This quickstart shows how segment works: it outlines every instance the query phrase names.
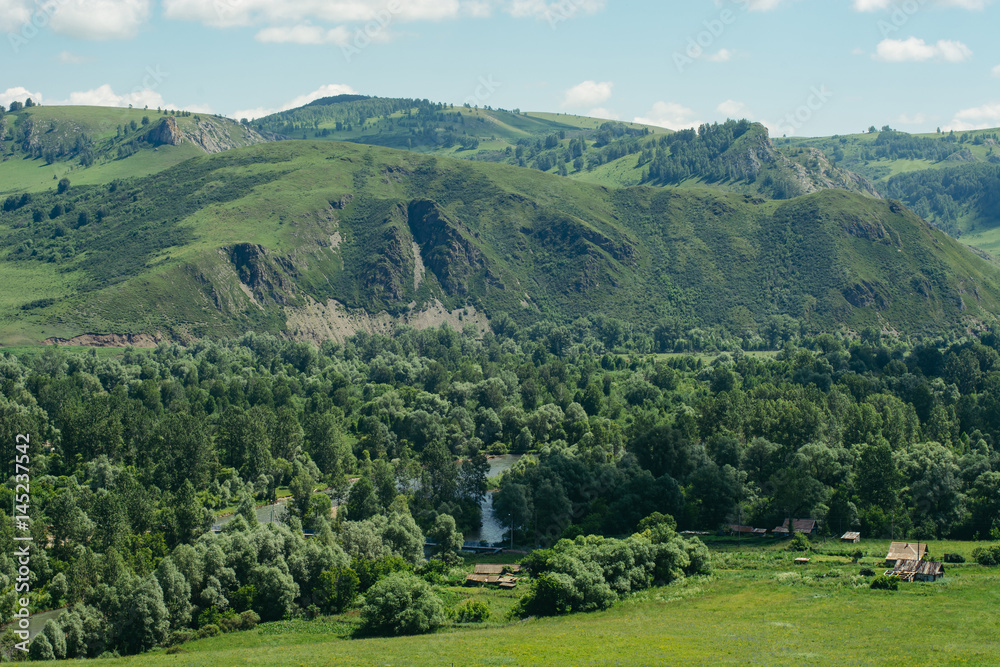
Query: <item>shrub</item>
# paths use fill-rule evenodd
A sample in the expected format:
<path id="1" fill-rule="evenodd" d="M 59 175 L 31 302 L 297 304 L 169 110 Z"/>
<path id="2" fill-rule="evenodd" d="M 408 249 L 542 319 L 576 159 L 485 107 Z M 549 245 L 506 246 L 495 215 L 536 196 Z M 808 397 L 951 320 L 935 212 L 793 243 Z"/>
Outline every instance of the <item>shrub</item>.
<path id="1" fill-rule="evenodd" d="M 445 622 L 445 616 L 443 604 L 427 583 L 410 573 L 394 573 L 378 581 L 365 595 L 365 603 L 361 614 L 363 630 L 377 634 L 408 635 L 426 633 L 434 630 Z"/>
<path id="2" fill-rule="evenodd" d="M 456 617 L 459 623 L 479 623 L 484 622 L 490 618 L 491 613 L 487 604 L 481 601 L 475 600 L 468 600 L 456 607 Z"/>
<path id="3" fill-rule="evenodd" d="M 795 533 L 790 540 L 787 548 L 791 551 L 808 551 L 811 547 L 808 537 L 802 533 Z"/>
<path id="4" fill-rule="evenodd" d="M 876 590 L 889 590 L 894 591 L 898 590 L 900 579 L 898 576 L 892 575 L 877 575 L 872 581 L 869 588 Z"/>
<path id="5" fill-rule="evenodd" d="M 947 553 L 943 555 L 943 562 L 948 563 L 965 563 L 966 559 L 960 554 L 952 553 Z"/>
<path id="6" fill-rule="evenodd" d="M 872 569 L 867 567 L 863 567 L 860 571 L 859 575 L 866 577 L 873 577 L 877 573 Z"/>
<path id="7" fill-rule="evenodd" d="M 972 557 L 978 564 L 991 567 L 997 566 L 1000 562 L 1000 544 L 987 547 L 977 547 L 972 552 Z"/>
<path id="8" fill-rule="evenodd" d="M 201 638 L 213 637 L 218 635 L 222 632 L 219 626 L 214 624 L 207 624 L 198 631 L 196 636 L 200 639 Z"/>

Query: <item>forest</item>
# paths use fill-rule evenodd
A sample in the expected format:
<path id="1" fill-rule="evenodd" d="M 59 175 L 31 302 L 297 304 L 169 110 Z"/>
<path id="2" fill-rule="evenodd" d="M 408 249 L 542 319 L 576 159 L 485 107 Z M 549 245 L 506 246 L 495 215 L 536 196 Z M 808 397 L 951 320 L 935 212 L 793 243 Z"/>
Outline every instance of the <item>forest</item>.
<path id="1" fill-rule="evenodd" d="M 358 334 L 344 343 L 311 344 L 251 333 L 235 340 L 171 344 L 109 356 L 48 347 L 36 354 L 0 356 L 0 440 L 10 461 L 17 433 L 32 435 L 31 531 L 35 541 L 31 575 L 37 611 L 70 605 L 45 633 L 55 658 L 133 653 L 188 637 L 251 626 L 261 620 L 316 616 L 398 593 L 427 613 L 416 623 L 365 606 L 369 631 L 388 634 L 432 629 L 446 616 L 420 583 L 460 548 L 463 532 L 479 527 L 481 502 L 492 487 L 494 512 L 510 518 L 516 543 L 555 548 L 535 552 L 537 579 L 519 612 L 536 615 L 606 607 L 620 594 L 708 569 L 704 545 L 678 536 L 675 530 L 713 531 L 729 521 L 772 528 L 788 517 L 819 519 L 827 534 L 856 528 L 873 537 L 1000 539 L 1000 332 L 992 329 L 961 338 L 898 339 L 868 328 L 856 337 L 791 335 L 775 353 L 750 353 L 687 333 L 701 348 L 685 355 L 634 352 L 630 335 L 608 340 L 594 321 L 580 319 L 567 326 L 543 322 L 522 329 L 510 321 L 478 339 L 473 331 L 400 329 L 394 336 Z M 14 592 L 13 527 L 9 518 L 0 523 L 1 622 L 10 621 Z M 258 525 L 254 509 L 280 493 L 291 495 L 279 524 Z M 517 466 L 497 479 L 487 479 L 489 454 L 525 453 Z M 216 534 L 210 529 L 223 512 L 237 515 Z M 438 545 L 434 560 L 423 559 L 426 539 Z M 634 569 L 616 571 L 623 552 Z M 1 491 L 12 505 L 12 484 Z"/>

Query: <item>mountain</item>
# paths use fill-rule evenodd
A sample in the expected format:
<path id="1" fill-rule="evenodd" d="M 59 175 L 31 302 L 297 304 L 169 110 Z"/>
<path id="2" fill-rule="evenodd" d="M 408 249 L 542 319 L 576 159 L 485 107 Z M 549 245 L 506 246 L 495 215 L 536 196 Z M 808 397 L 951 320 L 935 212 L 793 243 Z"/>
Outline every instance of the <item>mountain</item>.
<path id="1" fill-rule="evenodd" d="M 8 197 L 0 217 L 0 276 L 9 287 L 0 299 L 0 344 L 52 339 L 89 343 L 132 342 L 230 335 L 251 329 L 304 339 L 339 337 L 358 330 L 385 331 L 400 323 L 421 327 L 446 321 L 483 328 L 507 314 L 524 324 L 543 318 L 564 322 L 585 316 L 613 317 L 650 330 L 654 325 L 724 327 L 733 334 L 752 336 L 789 317 L 813 331 L 874 326 L 908 332 L 952 330 L 993 319 L 1000 302 L 999 268 L 924 222 L 897 203 L 829 189 L 784 201 L 705 188 L 605 187 L 506 165 L 454 159 L 349 143 L 299 140 L 259 144 L 189 159 L 153 176 L 57 189 Z"/>
<path id="2" fill-rule="evenodd" d="M 180 111 L 73 106 L 32 106 L 13 113 L 0 114 L 0 194 L 41 191 L 52 187 L 53 180 L 68 176 L 77 184 L 103 184 L 115 179 L 154 174 L 193 157 L 260 143 L 268 140 L 254 130 L 228 119 L 216 116 Z"/>
<path id="3" fill-rule="evenodd" d="M 664 128 L 560 114 L 547 114 L 453 105 L 419 100 L 345 95 L 318 100 L 308 105 L 255 120 L 249 125 L 264 134 L 292 139 L 317 139 L 370 144 L 471 160 L 510 164 L 608 186 L 655 185 L 714 187 L 728 191 L 788 198 L 832 187 L 875 197 L 880 196 L 866 179 L 837 168 L 824 158 L 795 161 L 775 148 L 762 124 L 734 120 L 675 133 Z"/>
<path id="4" fill-rule="evenodd" d="M 786 154 L 812 156 L 821 153 L 838 166 L 869 179 L 883 195 L 900 200 L 931 223 L 966 242 L 994 253 L 1000 252 L 1000 133 L 997 129 L 915 135 L 894 130 L 886 126 L 879 132 L 872 127 L 868 133 L 824 138 L 777 140 L 777 146 Z"/>

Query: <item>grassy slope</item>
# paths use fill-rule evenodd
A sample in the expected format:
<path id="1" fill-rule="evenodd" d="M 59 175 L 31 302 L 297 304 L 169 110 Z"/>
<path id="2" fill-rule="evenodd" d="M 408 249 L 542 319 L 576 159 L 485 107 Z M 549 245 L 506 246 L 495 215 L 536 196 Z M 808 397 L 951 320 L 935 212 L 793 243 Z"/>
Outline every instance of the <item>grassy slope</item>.
<path id="1" fill-rule="evenodd" d="M 277 302 L 302 303 L 305 296 L 378 311 L 441 298 L 450 308 L 475 303 L 489 312 L 538 313 L 560 319 L 600 312 L 648 325 L 665 316 L 752 329 L 772 314 L 786 313 L 822 328 L 884 324 L 911 331 L 955 325 L 961 317 L 996 312 L 1000 285 L 996 268 L 902 210 L 893 213 L 887 204 L 832 190 L 779 204 L 701 189 L 642 189 L 612 190 L 513 167 L 443 159 L 353 144 L 309 141 L 266 144 L 195 159 L 110 194 L 106 188 L 71 188 L 79 210 L 104 206 L 113 212 L 110 219 L 52 239 L 51 227 L 76 214 L 32 224 L 27 209 L 0 217 L 7 245 L 0 255 L 0 275 L 6 284 L 30 285 L 30 290 L 5 290 L 0 301 L 0 341 L 14 343 L 93 332 L 155 332 L 224 335 L 249 328 L 280 331 L 285 317 Z M 432 198 L 476 260 L 452 256 L 450 267 L 464 273 L 460 291 L 446 289 L 431 275 L 418 293 L 413 289 L 410 229 L 392 213 L 397 204 Z M 263 310 L 246 297 L 232 264 L 218 250 L 241 243 L 260 244 L 271 254 L 261 269 L 270 276 L 257 295 Z M 2 261 L 29 237 L 45 253 L 75 249 L 65 260 Z M 47 296 L 59 302 L 25 311 L 20 306 Z M 61 199 L 52 192 L 38 199 L 44 211 Z M 355 198 L 343 211 L 330 207 L 347 193 Z M 339 249 L 329 247 L 334 231 L 343 237 Z M 296 285 L 295 290 L 278 285 L 282 278 Z"/>
<path id="2" fill-rule="evenodd" d="M 188 665 L 440 665 L 666 664 L 839 665 L 845 664 L 990 665 L 1000 662 L 1000 647 L 995 640 L 1000 627 L 996 614 L 983 613 L 1000 605 L 1000 572 L 973 565 L 948 565 L 946 579 L 930 584 L 902 584 L 898 592 L 871 591 L 866 580 L 851 580 L 865 564 L 879 572 L 887 541 L 864 541 L 860 546 L 868 555 L 856 566 L 844 555 L 856 545 L 821 544 L 818 549 L 832 555 L 809 554 L 814 562 L 804 567 L 791 564 L 797 555 L 768 540 L 738 549 L 732 540 L 714 544 L 716 573 L 712 576 L 642 593 L 617 604 L 609 611 L 521 622 L 482 629 L 460 629 L 419 637 L 345 640 L 357 622 L 356 615 L 313 622 L 288 622 L 262 626 L 258 630 L 191 642 L 175 655 L 156 653 L 113 661 L 125 666 Z M 956 552 L 968 556 L 972 543 L 931 543 L 931 553 Z M 451 601 L 482 593 L 479 589 L 439 589 Z M 490 592 L 484 598 L 496 611 L 509 606 Z"/>
<path id="3" fill-rule="evenodd" d="M 0 117 L 0 124 L 6 123 L 0 167 L 0 194 L 43 191 L 52 188 L 57 179 L 67 177 L 76 185 L 98 185 L 114 180 L 155 174 L 191 158 L 206 154 L 201 147 L 187 141 L 178 146 L 142 147 L 133 155 L 118 160 L 117 150 L 121 145 L 147 132 L 165 117 L 154 110 L 77 106 L 37 106 Z M 40 157 L 34 158 L 13 140 L 19 126 L 29 119 L 40 129 L 36 139 L 44 146 L 62 144 L 71 146 L 78 136 L 85 134 L 95 141 L 96 162 L 88 168 L 81 165 L 78 159 L 63 157 L 50 164 Z M 195 132 L 199 122 L 211 121 L 234 145 L 241 145 L 242 129 L 230 120 L 208 116 L 172 116 L 182 131 Z M 118 125 L 126 126 L 133 121 L 139 126 L 135 131 L 127 130 L 121 139 L 116 138 Z M 149 118 L 149 125 L 141 126 L 143 117 Z"/>

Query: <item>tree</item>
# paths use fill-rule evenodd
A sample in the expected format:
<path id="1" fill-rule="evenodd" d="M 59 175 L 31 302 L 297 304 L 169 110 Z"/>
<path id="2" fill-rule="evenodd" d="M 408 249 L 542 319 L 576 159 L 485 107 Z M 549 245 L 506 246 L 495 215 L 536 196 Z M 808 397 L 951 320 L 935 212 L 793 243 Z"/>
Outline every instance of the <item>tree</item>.
<path id="1" fill-rule="evenodd" d="M 321 591 L 321 606 L 327 613 L 341 613 L 352 605 L 358 594 L 360 582 L 358 575 L 350 566 L 340 566 L 322 572 L 319 579 L 319 583 Z"/>
<path id="2" fill-rule="evenodd" d="M 435 519 L 435 523 L 427 537 L 437 545 L 434 549 L 434 554 L 445 562 L 453 564 L 462 561 L 458 553 L 464 543 L 464 536 L 456 530 L 455 520 L 451 515 L 441 514 Z"/>
<path id="3" fill-rule="evenodd" d="M 57 190 L 57 194 L 63 194 L 67 192 L 70 186 L 70 180 L 64 177 L 58 181 Z"/>
<path id="4" fill-rule="evenodd" d="M 375 490 L 370 480 L 362 475 L 352 487 L 346 504 L 347 518 L 351 521 L 363 521 L 377 514 L 379 510 Z"/>
<path id="5" fill-rule="evenodd" d="M 376 583 L 364 596 L 364 605 L 361 616 L 363 629 L 369 633 L 391 635 L 410 635 L 430 632 L 443 625 L 446 619 L 443 604 L 438 596 L 434 594 L 429 584 L 410 573 L 394 573 Z"/>
<path id="6" fill-rule="evenodd" d="M 164 603 L 162 591 L 158 582 L 153 575 L 139 581 L 122 599 L 123 604 L 119 616 L 113 621 L 120 646 L 128 653 L 137 653 L 148 650 L 164 642 L 170 629 L 169 613 Z"/>

